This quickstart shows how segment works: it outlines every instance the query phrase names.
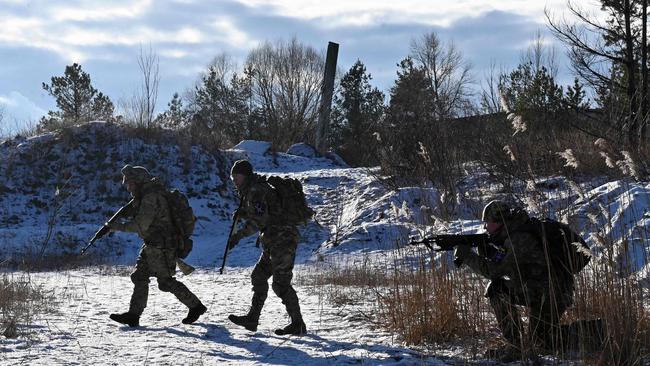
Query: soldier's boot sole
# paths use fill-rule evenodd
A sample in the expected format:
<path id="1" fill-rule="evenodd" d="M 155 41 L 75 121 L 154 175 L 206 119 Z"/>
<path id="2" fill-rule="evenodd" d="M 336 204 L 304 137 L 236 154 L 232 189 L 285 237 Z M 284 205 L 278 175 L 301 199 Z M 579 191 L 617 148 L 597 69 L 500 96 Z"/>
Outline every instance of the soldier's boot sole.
<path id="1" fill-rule="evenodd" d="M 307 329 L 305 324 L 301 319 L 300 321 L 294 322 L 283 328 L 277 329 L 275 330 L 275 334 L 278 335 L 299 335 L 297 336 L 303 335 L 307 333 Z"/>
<path id="2" fill-rule="evenodd" d="M 116 314 L 110 314 L 109 318 L 112 320 L 122 324 L 128 325 L 130 327 L 138 327 L 139 325 L 139 316 L 126 312 L 128 313 Z"/>
<path id="3" fill-rule="evenodd" d="M 203 304 L 199 304 L 189 310 L 187 317 L 182 320 L 183 325 L 184 324 L 191 324 L 195 322 L 202 315 L 207 311 L 207 309 Z"/>
<path id="4" fill-rule="evenodd" d="M 228 318 L 231 322 L 235 324 L 243 327 L 248 330 L 253 332 L 257 331 L 258 324 L 258 320 L 257 319 L 253 319 L 246 315 L 242 316 L 238 316 L 232 314 L 228 316 Z"/>

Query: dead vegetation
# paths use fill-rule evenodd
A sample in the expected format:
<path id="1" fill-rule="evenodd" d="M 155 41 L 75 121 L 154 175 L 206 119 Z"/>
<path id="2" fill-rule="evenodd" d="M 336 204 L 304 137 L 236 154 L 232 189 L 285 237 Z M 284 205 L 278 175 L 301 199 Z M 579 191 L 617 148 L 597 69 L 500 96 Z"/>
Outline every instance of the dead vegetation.
<path id="1" fill-rule="evenodd" d="M 52 305 L 54 298 L 53 293 L 48 291 L 41 286 L 32 282 L 28 274 L 8 273 L 3 273 L 0 277 L 0 330 L 5 337 L 10 338 L 17 338 L 23 336 L 22 330 L 24 325 L 32 323 L 36 315 L 53 311 Z"/>

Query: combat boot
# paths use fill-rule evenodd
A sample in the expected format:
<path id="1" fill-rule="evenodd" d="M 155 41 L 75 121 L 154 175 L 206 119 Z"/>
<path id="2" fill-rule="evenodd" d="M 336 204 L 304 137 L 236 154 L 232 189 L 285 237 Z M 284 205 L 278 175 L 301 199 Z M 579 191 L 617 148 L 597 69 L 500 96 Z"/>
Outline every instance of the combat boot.
<path id="1" fill-rule="evenodd" d="M 184 324 L 191 324 L 195 322 L 199 317 L 207 311 L 207 309 L 202 303 L 198 303 L 200 304 L 190 309 L 189 310 L 187 317 L 182 320 L 183 325 Z"/>
<path id="2" fill-rule="evenodd" d="M 134 313 L 128 312 L 120 314 L 111 314 L 109 318 L 119 323 L 127 325 L 130 327 L 135 327 L 139 326 L 139 318 L 140 316 Z"/>
<path id="3" fill-rule="evenodd" d="M 249 313 L 249 314 L 241 316 L 231 314 L 227 317 L 231 322 L 237 325 L 241 326 L 250 331 L 256 332 L 259 321 L 259 316 Z"/>
<path id="4" fill-rule="evenodd" d="M 294 321 L 292 318 L 292 322 L 284 328 L 276 329 L 275 332 L 276 335 L 303 335 L 307 333 L 306 325 L 305 324 L 301 317 L 297 317 Z"/>

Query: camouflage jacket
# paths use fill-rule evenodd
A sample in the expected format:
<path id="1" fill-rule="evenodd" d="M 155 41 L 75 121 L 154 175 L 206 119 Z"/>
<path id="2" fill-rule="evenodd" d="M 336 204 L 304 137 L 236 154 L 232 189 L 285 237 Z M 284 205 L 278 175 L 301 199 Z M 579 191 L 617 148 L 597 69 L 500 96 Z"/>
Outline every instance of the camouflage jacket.
<path id="1" fill-rule="evenodd" d="M 157 178 L 153 178 L 152 180 L 144 184 L 141 190 L 141 194 L 135 196 L 132 204 L 125 214 L 126 221 L 121 223 L 118 222 L 111 224 L 111 228 L 120 231 L 137 233 L 141 239 L 142 238 L 146 244 L 158 247 L 174 247 L 173 238 L 173 224 L 168 204 L 166 199 L 163 194 L 165 188 Z"/>
<path id="2" fill-rule="evenodd" d="M 559 273 L 550 273 L 547 259 L 542 246 L 538 238 L 529 232 L 519 231 L 517 230 L 530 219 L 528 214 L 522 211 L 504 224 L 502 230 L 491 238 L 501 249 L 503 254 L 489 258 L 485 258 L 473 252 L 462 259 L 472 270 L 483 276 L 492 280 L 504 280 L 508 287 L 516 295 L 522 295 L 526 297 L 537 297 L 552 290 L 564 293 L 572 292 L 573 286 L 573 277 L 564 277 Z"/>
<path id="3" fill-rule="evenodd" d="M 243 187 L 239 193 L 243 198 L 242 205 L 238 212 L 239 218 L 246 221 L 244 225 L 237 233 L 242 237 L 249 236 L 259 231 L 264 232 L 285 227 L 282 218 L 282 209 L 279 195 L 263 178 L 258 175 L 253 175 L 248 183 Z"/>

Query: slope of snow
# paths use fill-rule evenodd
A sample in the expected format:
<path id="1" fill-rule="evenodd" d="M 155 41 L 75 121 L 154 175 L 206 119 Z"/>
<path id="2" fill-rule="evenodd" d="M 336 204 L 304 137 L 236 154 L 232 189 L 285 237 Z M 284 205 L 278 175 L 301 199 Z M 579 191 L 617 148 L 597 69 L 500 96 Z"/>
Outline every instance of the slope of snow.
<path id="1" fill-rule="evenodd" d="M 130 198 L 120 183 L 120 168 L 127 163 L 143 165 L 188 195 L 199 220 L 193 237 L 195 246 L 187 261 L 200 269 L 182 280 L 209 306 L 209 312 L 193 327 L 180 324 L 186 310 L 172 295 L 158 291 L 154 280 L 151 285 L 150 300 L 140 328 L 129 329 L 108 321 L 108 313 L 126 311 L 132 286 L 128 276 L 129 268 L 116 267 L 121 274 L 98 274 L 96 269 L 31 274 L 32 280 L 57 293 L 59 312 L 39 318 L 23 329 L 30 336 L 18 340 L 0 339 L 0 364 L 329 364 L 462 364 L 468 361 L 458 352 L 450 349 L 437 354 L 439 358 L 423 358 L 359 315 L 374 311 L 371 303 L 357 304 L 338 309 L 327 302 L 317 288 L 296 284 L 310 334 L 305 337 L 277 337 L 271 331 L 287 322 L 282 304 L 271 291 L 258 333 L 252 334 L 227 322 L 227 314 L 246 312 L 250 299 L 249 273 L 260 253 L 253 236 L 242 241 L 236 249 L 228 254 L 226 275 L 218 275 L 231 223 L 230 218 L 238 203 L 229 175 L 229 168 L 236 159 L 248 159 L 260 174 L 288 176 L 301 180 L 309 203 L 316 211 L 316 221 L 301 228 L 302 240 L 298 248 L 296 278 L 307 275 L 321 262 L 377 262 L 386 268 L 386 258 L 403 258 L 388 265 L 408 265 L 421 248 L 405 246 L 410 236 L 437 233 L 481 233 L 480 210 L 490 199 L 511 197 L 505 188 L 475 166 L 467 165 L 467 175 L 455 199 L 456 208 L 446 219 L 440 209 L 443 198 L 435 188 L 401 188 L 393 191 L 380 181 L 378 169 L 348 168 L 333 155 L 312 157 L 303 144 L 286 153 L 273 153 L 268 142 L 246 141 L 215 156 L 197 147 L 181 147 L 163 133 L 159 142 L 147 142 L 112 125 L 98 122 L 29 139 L 18 138 L 0 143 L 0 176 L 6 177 L 0 184 L 0 263 L 9 255 L 19 259 L 27 253 L 76 253 L 109 216 Z M 646 182 L 593 180 L 575 187 L 562 177 L 542 177 L 533 182 L 514 182 L 513 188 L 520 203 L 537 216 L 551 215 L 571 223 L 588 241 L 597 256 L 613 245 L 624 263 L 641 278 L 649 279 L 650 184 Z M 119 234 L 99 240 L 90 255 L 112 264 L 134 264 L 140 242 L 134 235 Z M 432 260 L 450 255 L 440 252 Z"/>

